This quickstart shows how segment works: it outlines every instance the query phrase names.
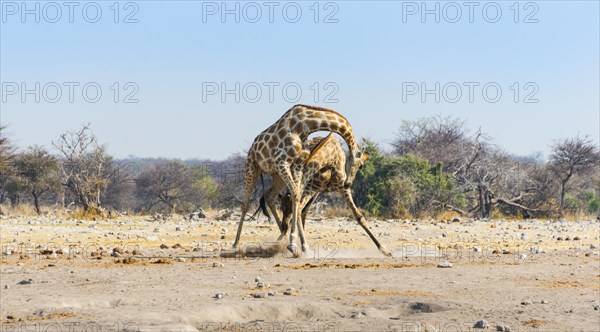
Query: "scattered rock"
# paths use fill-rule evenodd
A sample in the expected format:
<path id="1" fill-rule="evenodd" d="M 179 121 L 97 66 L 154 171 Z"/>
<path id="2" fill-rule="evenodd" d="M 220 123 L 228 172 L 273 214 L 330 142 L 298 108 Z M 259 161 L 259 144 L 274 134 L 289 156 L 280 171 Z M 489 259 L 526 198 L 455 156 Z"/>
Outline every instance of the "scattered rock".
<path id="1" fill-rule="evenodd" d="M 224 264 L 222 263 L 217 262 L 213 262 L 212 267 L 224 267 Z"/>
<path id="2" fill-rule="evenodd" d="M 178 262 L 185 263 L 186 261 L 186 259 L 182 257 L 178 257 L 177 260 Z"/>
<path id="3" fill-rule="evenodd" d="M 258 283 L 259 282 L 261 281 L 261 278 L 257 276 L 257 278 L 256 276 L 254 281 Z"/>
<path id="4" fill-rule="evenodd" d="M 474 328 L 483 329 L 487 329 L 489 326 L 488 322 L 485 320 L 481 320 L 477 322 L 476 322 L 474 326 Z"/>
<path id="5" fill-rule="evenodd" d="M 461 222 L 461 219 L 457 217 L 455 218 L 453 218 L 452 222 Z"/>
<path id="6" fill-rule="evenodd" d="M 532 301 L 530 300 L 525 300 L 521 302 L 521 305 L 531 305 L 532 303 Z"/>
<path id="7" fill-rule="evenodd" d="M 598 311 L 599 309 L 600 311 L 600 305 L 594 305 L 594 310 Z"/>
<path id="8" fill-rule="evenodd" d="M 590 247 L 590 249 L 595 250 L 593 249 L 598 249 L 598 246 L 594 244 L 591 244 Z"/>
<path id="9" fill-rule="evenodd" d="M 268 296 L 276 296 L 277 294 L 277 292 L 275 291 L 269 291 L 268 294 Z"/>
<path id="10" fill-rule="evenodd" d="M 447 261 L 443 261 L 445 262 L 441 262 L 436 266 L 439 268 L 452 268 L 453 266 L 453 264 Z"/>
<path id="11" fill-rule="evenodd" d="M 366 316 L 366 313 L 365 312 L 361 312 L 355 311 L 351 313 L 350 318 L 354 319 Z"/>
<path id="12" fill-rule="evenodd" d="M 216 293 L 214 296 L 215 299 L 222 299 L 224 295 L 222 294 L 224 293 Z"/>
<path id="13" fill-rule="evenodd" d="M 18 284 L 23 285 L 31 284 L 33 283 L 33 279 L 29 278 L 31 279 L 25 279 L 20 281 Z"/>
<path id="14" fill-rule="evenodd" d="M 511 328 L 509 326 L 501 324 L 498 324 L 496 327 L 496 331 L 505 332 L 511 332 Z"/>
<path id="15" fill-rule="evenodd" d="M 161 244 L 160 247 L 160 249 L 168 249 L 169 247 L 165 244 Z"/>
<path id="16" fill-rule="evenodd" d="M 519 255 L 519 260 L 525 260 L 527 257 L 527 255 L 523 253 Z"/>
<path id="17" fill-rule="evenodd" d="M 264 298 L 266 297 L 265 293 L 254 293 L 253 296 L 255 298 Z"/>
<path id="18" fill-rule="evenodd" d="M 270 286 L 270 284 L 268 283 L 262 282 L 258 282 L 257 284 L 257 288 L 269 288 Z"/>
<path id="19" fill-rule="evenodd" d="M 295 291 L 295 289 L 293 288 L 289 288 L 287 289 L 282 293 L 285 295 L 293 295 Z"/>
<path id="20" fill-rule="evenodd" d="M 543 304 L 547 304 L 550 303 L 546 300 L 542 300 L 541 303 Z"/>

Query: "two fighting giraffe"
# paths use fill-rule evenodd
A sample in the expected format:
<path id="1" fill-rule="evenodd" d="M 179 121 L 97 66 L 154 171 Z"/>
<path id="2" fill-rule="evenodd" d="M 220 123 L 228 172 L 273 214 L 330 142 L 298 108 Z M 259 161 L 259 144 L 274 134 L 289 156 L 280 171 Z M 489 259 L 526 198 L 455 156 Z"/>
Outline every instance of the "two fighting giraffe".
<path id="1" fill-rule="evenodd" d="M 363 228 L 382 254 L 391 258 L 391 252 L 384 247 L 371 232 L 366 224 L 366 219 L 354 203 L 351 188 L 344 187 L 345 175 L 343 172 L 346 156 L 342 147 L 338 139 L 330 133 L 326 138 L 318 137 L 307 141 L 307 148 L 311 150 L 310 156 L 304 166 L 304 191 L 300 205 L 302 226 L 304 227 L 308 210 L 320 193 L 336 192 L 340 193 L 348 207 L 352 212 L 359 225 Z M 287 224 L 291 217 L 291 207 L 292 203 L 288 196 L 284 195 L 281 200 L 281 209 L 283 213 L 281 232 L 280 241 L 287 231 Z M 356 164 L 353 174 L 355 175 L 362 165 L 369 154 L 363 153 L 362 157 Z M 281 192 L 284 188 L 276 187 L 272 185 L 268 192 L 273 191 Z M 270 208 L 273 215 L 277 218 L 277 212 Z M 269 206 L 275 205 L 273 201 Z"/>
<path id="2" fill-rule="evenodd" d="M 249 202 L 257 177 L 262 173 L 271 175 L 275 181 L 281 182 L 289 189 L 292 205 L 291 227 L 288 248 L 296 256 L 302 255 L 296 248 L 296 236 L 300 238 L 303 252 L 308 250 L 308 244 L 305 239 L 302 223 L 298 223 L 300 206 L 304 189 L 303 176 L 304 166 L 310 159 L 310 152 L 304 149 L 302 144 L 310 134 L 319 131 L 328 131 L 339 134 L 345 141 L 349 148 L 350 153 L 344 164 L 345 178 L 342 183 L 344 188 L 350 188 L 355 176 L 357 161 L 361 160 L 362 153 L 359 149 L 349 122 L 339 113 L 325 108 L 303 105 L 295 105 L 273 124 L 256 137 L 248 153 L 245 169 L 244 196 L 242 202 L 242 212 L 235 241 L 234 247 L 238 246 L 244 219 L 249 207 Z M 278 219 L 278 224 L 281 228 L 281 223 Z M 274 211 L 274 206 L 269 207 Z"/>

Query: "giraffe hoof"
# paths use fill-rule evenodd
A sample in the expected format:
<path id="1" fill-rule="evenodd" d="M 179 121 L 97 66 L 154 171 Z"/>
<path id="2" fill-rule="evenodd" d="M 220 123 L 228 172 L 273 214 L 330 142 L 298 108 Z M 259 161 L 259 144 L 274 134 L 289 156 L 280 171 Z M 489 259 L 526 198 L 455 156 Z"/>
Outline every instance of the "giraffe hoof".
<path id="1" fill-rule="evenodd" d="M 301 256 L 301 252 L 298 248 L 296 244 L 288 244 L 287 247 L 288 251 L 290 251 L 291 252 L 293 257 L 296 258 L 297 258 Z"/>
<path id="2" fill-rule="evenodd" d="M 381 253 L 387 257 L 393 257 L 391 252 L 386 248 L 385 247 L 381 247 L 380 250 Z"/>
<path id="3" fill-rule="evenodd" d="M 310 249 L 308 245 L 303 245 L 302 247 L 302 251 L 305 253 L 307 253 Z"/>

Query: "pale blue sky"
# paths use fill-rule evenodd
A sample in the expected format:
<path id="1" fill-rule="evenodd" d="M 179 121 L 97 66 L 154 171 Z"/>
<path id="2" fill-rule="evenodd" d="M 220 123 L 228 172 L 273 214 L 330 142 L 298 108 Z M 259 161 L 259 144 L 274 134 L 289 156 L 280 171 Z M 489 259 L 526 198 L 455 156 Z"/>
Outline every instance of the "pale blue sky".
<path id="1" fill-rule="evenodd" d="M 69 23 L 68 10 L 61 1 L 62 14 L 57 23 L 50 23 L 56 15 L 55 8 L 40 1 L 40 22 L 36 24 L 34 14 L 27 14 L 22 22 L 20 2 L 2 1 L 0 69 L 2 83 L 1 123 L 10 125 L 10 137 L 21 147 L 39 143 L 47 146 L 62 132 L 89 122 L 100 140 L 108 143 L 110 153 L 118 157 L 129 156 L 195 158 L 222 158 L 248 147 L 255 136 L 295 103 L 293 89 L 283 98 L 281 87 L 293 81 L 303 90 L 299 102 L 332 108 L 347 116 L 358 137 L 370 137 L 385 145 L 392 141 L 401 121 L 437 114 L 465 118 L 472 129 L 480 127 L 494 138 L 496 143 L 513 153 L 527 155 L 541 150 L 546 156 L 553 139 L 581 134 L 600 139 L 599 1 L 553 1 L 519 2 L 519 23 L 515 23 L 514 1 L 495 1 L 503 11 L 496 24 L 485 21 L 494 19 L 495 9 L 490 2 L 477 2 L 471 24 L 465 2 L 457 2 L 463 13 L 457 23 L 445 22 L 455 17 L 455 9 L 440 1 L 440 24 L 431 13 L 423 24 L 420 15 L 407 15 L 414 2 L 370 1 L 319 2 L 319 23 L 315 23 L 315 1 L 275 2 L 273 23 L 269 22 L 268 5 L 258 0 L 263 16 L 255 23 L 249 23 L 255 16 L 254 8 L 240 1 L 240 24 L 231 13 L 223 23 L 219 14 L 207 15 L 219 2 L 183 1 L 147 1 L 121 2 L 116 24 L 114 1 L 96 1 L 103 13 L 96 24 L 84 21 L 94 19 L 96 9 L 89 4 L 85 18 L 81 10 L 88 2 L 80 2 L 74 8 L 73 23 Z M 431 94 L 423 104 L 420 94 L 403 96 L 403 82 L 425 83 L 428 88 L 453 82 L 462 87 L 462 96 L 456 104 L 443 100 L 454 98 L 456 89 L 450 85 L 437 104 Z M 24 82 L 28 88 L 47 85 L 48 100 L 56 94 L 49 81 L 62 86 L 62 96 L 56 104 L 45 101 L 42 90 L 39 104 L 31 94 L 21 103 L 21 90 L 14 95 L 6 92 Z M 233 88 L 237 82 L 249 88 L 237 104 L 232 94 L 222 103 L 220 94 L 203 96 L 203 88 L 214 87 L 212 82 Z M 87 82 L 96 82 L 103 92 L 96 104 L 83 100 L 81 89 Z M 492 81 L 503 90 L 498 103 L 487 102 L 482 95 L 482 86 Z M 139 103 L 121 102 L 134 87 L 123 88 L 128 81 L 140 88 L 135 97 Z M 477 82 L 473 102 L 469 103 L 465 82 Z M 261 86 L 262 96 L 256 104 L 243 100 L 255 98 L 255 84 Z M 69 103 L 67 82 L 76 82 L 74 100 Z M 113 82 L 120 82 L 120 103 L 114 103 Z M 536 103 L 523 103 L 523 99 L 537 88 Z M 126 16 L 136 10 L 137 23 L 122 23 Z M 268 99 L 268 82 L 275 82 L 273 103 Z M 285 22 L 294 19 L 296 6 L 303 11 L 297 23 Z M 519 103 L 514 102 L 514 82 L 519 82 Z M 327 94 L 335 91 L 335 103 L 323 103 Z M 324 18 L 335 11 L 334 23 L 323 23 Z M 522 22 L 535 11 L 536 24 Z M 319 83 L 318 103 L 314 99 L 315 81 Z M 281 11 L 287 3 L 288 17 Z M 36 1 L 26 3 L 33 9 Z M 237 2 L 226 3 L 232 9 Z M 437 2 L 427 2 L 432 9 Z M 487 95 L 494 98 L 493 88 Z M 488 15 L 481 13 L 486 5 Z"/>

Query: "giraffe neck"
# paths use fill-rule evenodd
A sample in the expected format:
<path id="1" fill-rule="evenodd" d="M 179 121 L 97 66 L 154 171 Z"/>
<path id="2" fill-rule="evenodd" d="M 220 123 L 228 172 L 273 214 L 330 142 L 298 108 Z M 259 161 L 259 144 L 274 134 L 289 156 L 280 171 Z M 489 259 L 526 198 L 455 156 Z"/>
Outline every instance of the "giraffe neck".
<path id="1" fill-rule="evenodd" d="M 345 117 L 335 111 L 312 106 L 300 105 L 296 105 L 292 110 L 299 108 L 300 113 L 294 117 L 300 121 L 294 124 L 290 124 L 292 129 L 300 136 L 302 140 L 306 139 L 312 133 L 320 131 L 329 131 L 339 134 L 344 140 L 349 147 L 351 160 L 353 159 L 359 149 L 350 124 Z"/>
<path id="2" fill-rule="evenodd" d="M 312 133 L 320 131 L 329 131 L 339 134 L 345 141 L 348 146 L 350 154 L 346 161 L 345 169 L 346 179 L 344 183 L 344 187 L 349 188 L 354 180 L 354 176 L 353 172 L 359 153 L 359 149 L 352 130 L 351 126 L 345 117 L 338 113 L 332 110 L 311 106 L 301 105 L 297 105 L 290 109 L 289 125 L 289 129 L 299 135 L 303 141 Z"/>

